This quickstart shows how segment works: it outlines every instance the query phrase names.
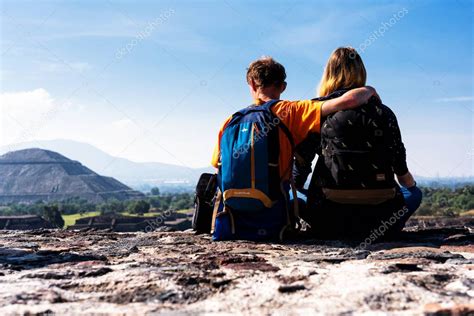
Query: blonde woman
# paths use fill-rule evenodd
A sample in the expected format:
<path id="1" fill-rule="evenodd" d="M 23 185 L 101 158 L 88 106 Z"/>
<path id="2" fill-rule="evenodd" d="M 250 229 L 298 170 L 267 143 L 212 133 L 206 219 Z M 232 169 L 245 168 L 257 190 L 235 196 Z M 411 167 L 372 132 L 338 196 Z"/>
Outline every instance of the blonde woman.
<path id="1" fill-rule="evenodd" d="M 300 216 L 310 224 L 316 236 L 331 238 L 360 237 L 374 241 L 401 231 L 409 217 L 414 213 L 421 203 L 422 194 L 407 166 L 405 149 L 394 113 L 377 98 L 371 98 L 367 105 L 351 110 L 338 112 L 329 116 L 321 123 L 321 134 L 312 134 L 298 147 L 295 171 L 295 181 L 300 190 L 307 194 L 307 206 Z M 367 74 L 363 61 L 355 49 L 348 47 L 340 47 L 332 53 L 325 68 L 319 88 L 320 100 L 328 100 L 342 95 L 352 89 L 365 86 Z M 311 163 L 317 153 L 319 157 L 308 190 L 303 188 L 311 169 Z"/>

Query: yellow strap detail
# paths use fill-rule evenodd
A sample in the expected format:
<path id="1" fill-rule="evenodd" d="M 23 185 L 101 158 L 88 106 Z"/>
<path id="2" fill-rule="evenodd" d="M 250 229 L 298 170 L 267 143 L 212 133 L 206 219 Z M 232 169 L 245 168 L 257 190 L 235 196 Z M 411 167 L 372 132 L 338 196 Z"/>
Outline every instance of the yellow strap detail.
<path id="1" fill-rule="evenodd" d="M 220 202 L 221 202 L 222 194 L 220 190 L 221 189 L 218 189 L 217 194 L 215 201 L 212 217 L 211 234 L 215 233 L 214 232 L 215 227 L 215 223 L 219 206 Z"/>
<path id="2" fill-rule="evenodd" d="M 261 191 L 256 189 L 252 189 L 250 188 L 248 189 L 232 189 L 226 190 L 223 194 L 224 201 L 230 198 L 236 197 L 241 198 L 251 198 L 260 200 L 265 206 L 265 207 L 270 208 L 272 207 L 273 203 L 269 197 Z"/>

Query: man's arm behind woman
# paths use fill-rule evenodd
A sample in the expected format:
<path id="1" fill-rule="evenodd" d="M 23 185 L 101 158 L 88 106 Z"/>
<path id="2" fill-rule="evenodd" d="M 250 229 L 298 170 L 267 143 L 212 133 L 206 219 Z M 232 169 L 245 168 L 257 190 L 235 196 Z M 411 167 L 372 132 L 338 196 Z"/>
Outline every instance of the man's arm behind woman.
<path id="1" fill-rule="evenodd" d="M 384 111 L 387 116 L 387 120 L 390 133 L 390 138 L 391 144 L 389 149 L 392 155 L 392 164 L 394 171 L 401 186 L 409 188 L 415 185 L 415 181 L 407 166 L 406 155 L 406 150 L 402 140 L 400 129 L 395 114 L 388 107 L 383 106 Z M 320 134 L 312 133 L 298 146 L 295 157 L 295 166 L 293 174 L 297 188 L 302 189 L 311 171 L 312 162 L 317 154 L 321 154 L 320 143 L 321 141 Z"/>

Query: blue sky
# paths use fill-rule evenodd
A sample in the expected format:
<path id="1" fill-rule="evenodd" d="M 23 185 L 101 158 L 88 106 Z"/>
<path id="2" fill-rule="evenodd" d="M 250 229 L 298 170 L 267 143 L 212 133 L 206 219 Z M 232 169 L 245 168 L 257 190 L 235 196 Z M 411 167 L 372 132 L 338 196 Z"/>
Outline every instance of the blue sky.
<path id="1" fill-rule="evenodd" d="M 245 80 L 245 69 L 251 61 L 263 55 L 271 55 L 286 66 L 288 85 L 284 99 L 304 99 L 314 97 L 325 64 L 331 52 L 340 45 L 358 48 L 368 70 L 368 84 L 376 88 L 384 101 L 397 115 L 407 149 L 409 167 L 417 174 L 425 176 L 473 176 L 473 137 L 473 1 L 297 1 L 110 1 L 1 1 L 0 84 L 2 100 L 0 146 L 19 142 L 60 138 L 88 142 L 111 154 L 137 161 L 159 161 L 194 167 L 208 165 L 219 126 L 228 115 L 251 103 Z"/>

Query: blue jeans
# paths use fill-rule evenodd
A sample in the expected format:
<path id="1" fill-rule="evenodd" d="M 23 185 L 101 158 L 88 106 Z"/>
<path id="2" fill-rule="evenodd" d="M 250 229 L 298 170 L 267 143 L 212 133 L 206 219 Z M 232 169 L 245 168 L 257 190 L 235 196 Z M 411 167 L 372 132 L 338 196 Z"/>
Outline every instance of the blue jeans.
<path id="1" fill-rule="evenodd" d="M 409 188 L 402 187 L 400 188 L 403 195 L 405 201 L 405 205 L 408 210 L 405 214 L 400 221 L 400 223 L 404 223 L 403 224 L 402 228 L 411 215 L 418 209 L 421 203 L 422 199 L 422 192 L 417 186 Z"/>
<path id="2" fill-rule="evenodd" d="M 410 211 L 412 213 L 413 213 L 417 210 L 421 203 L 422 199 L 422 194 L 421 190 L 417 187 L 416 186 L 411 188 L 407 188 L 401 187 L 401 191 L 403 195 L 405 200 L 406 206 Z"/>

